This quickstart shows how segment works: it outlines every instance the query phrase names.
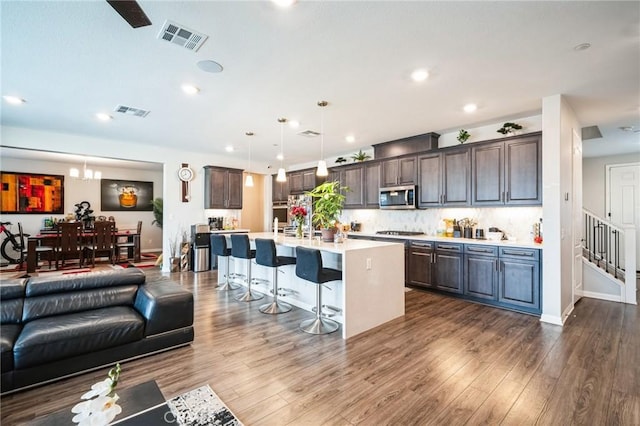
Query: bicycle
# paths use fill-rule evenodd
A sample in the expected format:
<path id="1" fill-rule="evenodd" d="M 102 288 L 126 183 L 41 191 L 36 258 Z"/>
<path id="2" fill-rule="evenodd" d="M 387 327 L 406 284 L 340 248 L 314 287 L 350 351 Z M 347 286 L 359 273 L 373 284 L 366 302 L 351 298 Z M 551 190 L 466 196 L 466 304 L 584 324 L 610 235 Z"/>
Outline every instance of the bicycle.
<path id="1" fill-rule="evenodd" d="M 5 238 L 0 247 L 0 252 L 3 258 L 12 264 L 18 264 L 22 262 L 23 257 L 22 252 L 24 248 L 16 234 L 12 233 L 9 227 L 13 224 L 10 222 L 0 222 L 0 233 L 5 233 Z M 28 237 L 28 234 L 24 234 L 24 237 Z"/>

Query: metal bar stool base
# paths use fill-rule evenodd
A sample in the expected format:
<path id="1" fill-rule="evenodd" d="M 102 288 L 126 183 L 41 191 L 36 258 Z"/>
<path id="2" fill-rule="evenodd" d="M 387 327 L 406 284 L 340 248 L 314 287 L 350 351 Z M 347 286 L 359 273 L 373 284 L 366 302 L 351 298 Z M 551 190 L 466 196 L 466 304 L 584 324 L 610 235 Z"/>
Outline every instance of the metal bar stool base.
<path id="1" fill-rule="evenodd" d="M 219 284 L 217 288 L 218 291 L 233 291 L 241 288 L 241 286 L 230 282 L 224 282 L 226 283 Z"/>
<path id="2" fill-rule="evenodd" d="M 288 312 L 292 310 L 292 306 L 286 303 L 274 301 L 270 303 L 260 306 L 259 311 L 265 314 L 277 314 L 284 313 Z"/>
<path id="3" fill-rule="evenodd" d="M 265 296 L 261 294 L 253 292 L 250 289 L 243 294 L 236 297 L 234 299 L 240 302 L 249 302 L 262 299 Z"/>
<path id="4" fill-rule="evenodd" d="M 311 334 L 319 335 L 324 334 L 328 334 L 336 331 L 339 327 L 339 323 L 332 320 L 320 318 L 315 318 L 307 320 L 300 322 L 300 327 L 301 331 Z"/>

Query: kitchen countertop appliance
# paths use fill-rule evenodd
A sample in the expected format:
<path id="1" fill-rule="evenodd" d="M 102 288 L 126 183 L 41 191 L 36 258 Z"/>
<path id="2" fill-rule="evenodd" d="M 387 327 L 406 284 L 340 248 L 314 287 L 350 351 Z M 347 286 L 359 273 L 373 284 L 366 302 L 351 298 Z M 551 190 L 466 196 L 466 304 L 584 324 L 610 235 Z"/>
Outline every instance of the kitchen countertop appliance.
<path id="1" fill-rule="evenodd" d="M 405 186 L 398 186 L 382 188 L 379 189 L 379 209 L 417 209 L 416 185 L 407 185 Z"/>

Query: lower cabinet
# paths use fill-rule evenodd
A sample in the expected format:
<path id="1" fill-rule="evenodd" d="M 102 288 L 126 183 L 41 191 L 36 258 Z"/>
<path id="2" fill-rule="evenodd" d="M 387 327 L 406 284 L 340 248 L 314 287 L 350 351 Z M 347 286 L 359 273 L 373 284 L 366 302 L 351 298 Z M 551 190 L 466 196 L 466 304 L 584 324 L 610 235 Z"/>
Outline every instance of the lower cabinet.
<path id="1" fill-rule="evenodd" d="M 528 249 L 500 247 L 499 262 L 499 272 L 498 301 L 503 305 L 535 313 L 540 313 L 541 309 L 540 296 L 541 292 L 540 277 L 540 260 L 539 258 L 540 250 L 534 249 Z"/>
<path id="2" fill-rule="evenodd" d="M 429 242 L 413 241 L 408 244 L 407 274 L 405 280 L 406 284 L 430 288 L 434 287 L 433 276 L 433 258 L 434 256 L 433 243 Z"/>
<path id="3" fill-rule="evenodd" d="M 494 246 L 473 245 L 465 244 L 464 269 L 464 294 L 471 297 L 492 300 L 497 300 L 498 286 L 498 265 L 498 247 Z"/>
<path id="4" fill-rule="evenodd" d="M 434 284 L 437 289 L 455 293 L 463 293 L 463 245 L 437 242 L 435 245 L 434 268 Z"/>

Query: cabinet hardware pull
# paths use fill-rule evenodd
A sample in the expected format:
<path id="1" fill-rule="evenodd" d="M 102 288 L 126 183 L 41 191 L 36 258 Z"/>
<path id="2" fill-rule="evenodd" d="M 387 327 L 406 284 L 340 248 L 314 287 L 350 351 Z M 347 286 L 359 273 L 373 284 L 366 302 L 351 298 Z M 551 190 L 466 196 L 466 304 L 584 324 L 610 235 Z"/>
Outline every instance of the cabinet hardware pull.
<path id="1" fill-rule="evenodd" d="M 528 256 L 530 257 L 534 255 L 534 253 L 533 252 L 529 252 L 513 251 L 505 250 L 504 249 L 503 254 L 511 255 L 524 256 Z"/>
<path id="2" fill-rule="evenodd" d="M 478 248 L 468 247 L 467 250 L 471 252 L 491 253 L 493 252 L 493 250 L 487 249 L 482 249 Z"/>
<path id="3" fill-rule="evenodd" d="M 431 245 L 427 243 L 423 243 L 413 242 L 412 241 L 411 246 L 418 247 L 430 247 Z"/>
<path id="4" fill-rule="evenodd" d="M 442 245 L 438 245 L 437 247 L 438 249 L 449 250 L 455 250 L 459 248 L 455 246 Z"/>
<path id="5" fill-rule="evenodd" d="M 507 191 L 506 194 L 505 202 L 508 202 L 509 198 L 509 191 Z"/>
<path id="6" fill-rule="evenodd" d="M 431 256 L 431 254 L 427 253 L 416 252 L 412 252 L 411 255 L 420 256 Z"/>
<path id="7" fill-rule="evenodd" d="M 494 264 L 495 262 L 495 270 L 498 271 L 499 271 L 499 263 L 498 259 L 495 259 Z"/>
<path id="8" fill-rule="evenodd" d="M 506 192 L 502 191 L 501 198 L 501 202 L 504 202 L 505 198 L 505 193 Z"/>

